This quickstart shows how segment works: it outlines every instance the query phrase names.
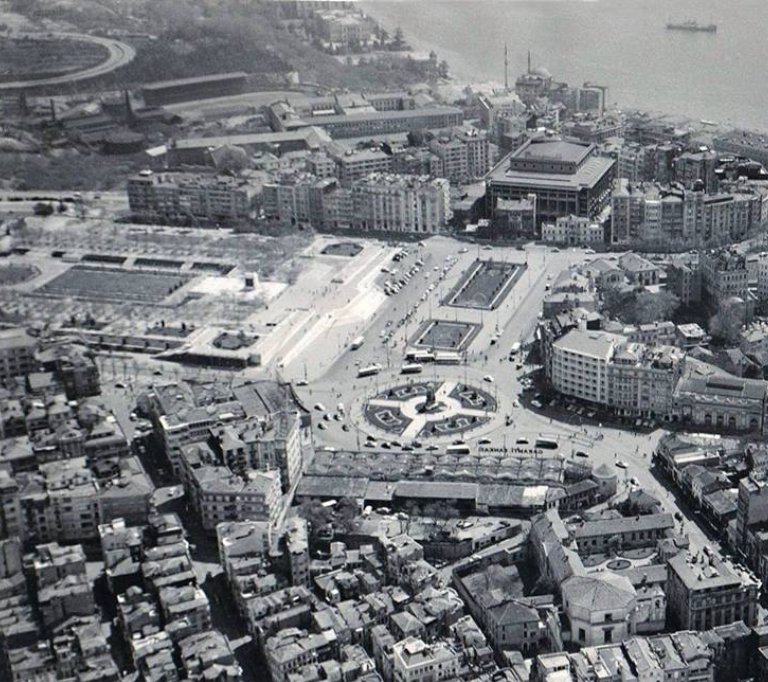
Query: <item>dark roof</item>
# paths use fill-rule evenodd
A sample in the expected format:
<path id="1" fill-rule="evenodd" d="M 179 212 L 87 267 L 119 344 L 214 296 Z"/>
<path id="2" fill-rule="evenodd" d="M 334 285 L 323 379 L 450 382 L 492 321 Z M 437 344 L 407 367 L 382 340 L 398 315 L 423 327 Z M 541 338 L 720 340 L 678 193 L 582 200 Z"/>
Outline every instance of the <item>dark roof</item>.
<path id="1" fill-rule="evenodd" d="M 247 79 L 247 73 L 239 71 L 237 72 L 221 73 L 161 81 L 149 83 L 142 86 L 143 91 L 150 91 L 159 90 L 172 87 L 178 87 L 188 85 L 200 84 L 225 80 L 240 79 Z"/>

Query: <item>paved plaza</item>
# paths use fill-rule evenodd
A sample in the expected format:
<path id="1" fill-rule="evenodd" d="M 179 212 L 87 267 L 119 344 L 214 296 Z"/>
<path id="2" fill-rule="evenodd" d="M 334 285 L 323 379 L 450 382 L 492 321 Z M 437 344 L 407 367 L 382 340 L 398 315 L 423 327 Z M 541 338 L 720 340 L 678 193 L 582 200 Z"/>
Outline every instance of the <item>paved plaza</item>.
<path id="1" fill-rule="evenodd" d="M 430 319 L 419 329 L 414 337 L 413 345 L 420 348 L 453 351 L 463 351 L 468 347 L 475 336 L 480 330 L 480 325 L 476 323 Z"/>
<path id="2" fill-rule="evenodd" d="M 504 299 L 521 273 L 524 266 L 511 263 L 488 260 L 487 261 L 477 260 L 466 270 L 456 286 L 446 297 L 445 304 L 449 306 L 487 310 L 494 310 Z"/>

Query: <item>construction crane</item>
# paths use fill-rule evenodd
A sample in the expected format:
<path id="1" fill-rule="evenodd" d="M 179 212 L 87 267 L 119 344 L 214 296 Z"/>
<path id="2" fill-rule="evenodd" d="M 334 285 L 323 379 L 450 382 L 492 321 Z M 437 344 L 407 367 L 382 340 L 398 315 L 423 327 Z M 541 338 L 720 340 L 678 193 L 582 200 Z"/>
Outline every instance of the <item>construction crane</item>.
<path id="1" fill-rule="evenodd" d="M 586 82 L 582 85 L 584 89 L 597 89 L 601 91 L 600 116 L 604 115 L 606 101 L 608 88 L 607 86 L 599 85 L 595 83 L 590 82 Z"/>

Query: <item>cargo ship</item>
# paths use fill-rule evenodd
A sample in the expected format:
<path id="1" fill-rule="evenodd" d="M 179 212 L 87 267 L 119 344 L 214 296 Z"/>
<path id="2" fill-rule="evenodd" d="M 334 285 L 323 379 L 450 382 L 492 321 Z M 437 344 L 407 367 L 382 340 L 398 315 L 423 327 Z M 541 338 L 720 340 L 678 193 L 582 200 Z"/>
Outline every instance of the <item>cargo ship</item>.
<path id="1" fill-rule="evenodd" d="M 669 30 L 675 30 L 697 32 L 708 32 L 712 33 L 717 31 L 717 24 L 699 24 L 697 21 L 690 20 L 677 23 L 673 22 L 668 22 L 665 27 Z"/>

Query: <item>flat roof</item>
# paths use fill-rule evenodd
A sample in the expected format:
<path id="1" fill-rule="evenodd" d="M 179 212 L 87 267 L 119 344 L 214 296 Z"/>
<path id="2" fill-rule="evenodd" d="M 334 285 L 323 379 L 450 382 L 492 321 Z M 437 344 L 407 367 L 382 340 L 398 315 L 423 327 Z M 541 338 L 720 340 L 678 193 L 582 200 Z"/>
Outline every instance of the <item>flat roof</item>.
<path id="1" fill-rule="evenodd" d="M 612 352 L 618 343 L 617 337 L 609 333 L 597 331 L 585 331 L 574 329 L 556 341 L 553 345 L 559 349 L 608 360 Z"/>
<path id="2" fill-rule="evenodd" d="M 587 143 L 578 143 L 555 139 L 550 140 L 533 140 L 513 152 L 509 158 L 514 159 L 547 160 L 571 163 L 580 163 L 592 152 L 594 145 Z"/>
<path id="3" fill-rule="evenodd" d="M 505 157 L 488 175 L 488 179 L 491 184 L 520 186 L 532 190 L 543 186 L 558 189 L 571 189 L 575 190 L 585 187 L 593 187 L 614 167 L 614 160 L 604 157 L 591 156 L 581 165 L 574 174 L 548 173 L 514 170 L 508 168 L 509 157 Z"/>
<path id="4" fill-rule="evenodd" d="M 458 114 L 463 118 L 463 111 L 457 107 L 445 106 L 418 109 L 406 110 L 365 112 L 356 113 L 352 111 L 348 114 L 340 114 L 313 116 L 311 119 L 315 125 L 323 126 L 329 124 L 369 120 L 414 119 L 426 116 L 432 116 L 452 114 Z"/>
<path id="5" fill-rule="evenodd" d="M 314 135 L 320 138 L 318 142 L 330 142 L 331 139 L 325 131 L 315 126 L 309 126 L 296 130 L 282 132 L 260 133 L 233 135 L 199 138 L 189 138 L 176 140 L 174 144 L 170 149 L 187 149 L 217 147 L 228 145 L 234 146 L 276 143 L 307 139 Z"/>

